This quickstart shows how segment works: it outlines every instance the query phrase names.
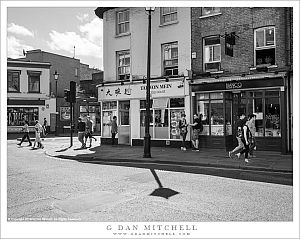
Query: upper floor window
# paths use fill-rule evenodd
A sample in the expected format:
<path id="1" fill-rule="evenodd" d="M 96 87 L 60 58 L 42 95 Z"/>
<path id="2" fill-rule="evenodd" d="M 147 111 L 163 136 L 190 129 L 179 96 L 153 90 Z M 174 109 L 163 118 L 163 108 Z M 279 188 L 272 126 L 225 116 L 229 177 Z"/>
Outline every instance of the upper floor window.
<path id="1" fill-rule="evenodd" d="M 219 36 L 215 36 L 213 37 L 209 37 L 204 39 L 204 51 L 203 49 L 204 55 L 204 67 L 206 72 L 219 71 L 221 66 L 221 51 L 220 38 Z"/>
<path id="2" fill-rule="evenodd" d="M 162 7 L 161 10 L 161 24 L 165 24 L 171 22 L 177 21 L 177 7 Z"/>
<path id="3" fill-rule="evenodd" d="M 174 43 L 170 43 L 162 45 L 163 56 L 163 60 L 164 74 L 166 76 L 174 75 L 178 75 L 178 42 L 172 42 Z"/>
<path id="4" fill-rule="evenodd" d="M 220 7 L 202 7 L 201 15 L 203 16 L 207 16 L 214 15 L 220 13 Z"/>
<path id="5" fill-rule="evenodd" d="M 40 76 L 41 72 L 37 71 L 27 71 L 28 77 L 28 92 L 31 93 L 40 93 Z"/>
<path id="6" fill-rule="evenodd" d="M 122 34 L 129 32 L 129 10 L 124 10 L 126 11 L 121 11 L 117 12 L 117 35 Z"/>
<path id="7" fill-rule="evenodd" d="M 130 78 L 130 52 L 128 51 L 124 51 L 120 52 L 117 52 L 117 75 L 118 73 L 117 79 L 120 80 L 126 80 Z"/>
<path id="8" fill-rule="evenodd" d="M 8 71 L 7 74 L 7 91 L 10 92 L 20 92 L 20 71 Z"/>
<path id="9" fill-rule="evenodd" d="M 266 28 L 261 28 L 256 30 L 254 35 L 255 39 L 255 64 L 257 65 L 268 64 L 275 65 L 275 51 L 276 47 L 275 42 L 275 27 L 264 27 Z"/>

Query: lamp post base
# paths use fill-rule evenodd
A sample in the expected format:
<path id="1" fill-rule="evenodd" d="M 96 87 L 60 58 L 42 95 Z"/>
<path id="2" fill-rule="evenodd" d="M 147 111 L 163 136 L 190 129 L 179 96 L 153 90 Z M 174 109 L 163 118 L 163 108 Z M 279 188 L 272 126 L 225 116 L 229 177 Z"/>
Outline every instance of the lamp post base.
<path id="1" fill-rule="evenodd" d="M 145 136 L 144 137 L 144 153 L 143 158 L 151 158 L 151 154 L 150 150 L 151 146 L 151 138 L 150 134 Z"/>

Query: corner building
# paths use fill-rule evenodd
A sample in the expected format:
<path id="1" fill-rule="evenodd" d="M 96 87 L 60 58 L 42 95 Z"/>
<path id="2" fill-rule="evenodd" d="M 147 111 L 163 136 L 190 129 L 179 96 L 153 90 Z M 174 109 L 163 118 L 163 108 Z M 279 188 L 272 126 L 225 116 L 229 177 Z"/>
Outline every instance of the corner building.
<path id="1" fill-rule="evenodd" d="M 236 125 L 239 113 L 256 114 L 256 129 L 255 136 L 257 140 L 258 150 L 264 150 L 279 151 L 284 154 L 292 151 L 292 117 L 293 113 L 292 92 L 293 86 L 292 37 L 293 33 L 292 8 L 277 7 L 277 8 L 254 7 L 230 8 L 213 7 L 207 8 L 191 8 L 191 55 L 192 59 L 191 100 L 192 111 L 203 114 L 204 129 L 200 138 L 200 147 L 224 148 L 228 151 L 236 146 Z"/>
<path id="2" fill-rule="evenodd" d="M 98 86 L 98 97 L 101 107 L 101 129 L 103 142 L 109 143 L 111 136 L 111 121 L 113 116 L 117 116 L 119 128 L 118 139 L 118 144 L 143 145 L 145 129 L 146 101 L 147 50 L 148 28 L 148 15 L 144 8 L 97 8 L 94 13 L 103 20 L 103 29 L 104 73 L 103 83 Z M 152 146 L 163 146 L 167 145 L 176 146 L 181 143 L 178 124 L 182 111 L 190 118 L 191 99 L 188 80 L 188 72 L 191 68 L 191 8 L 162 7 L 164 8 L 157 8 L 152 12 L 151 31 L 151 92 L 151 108 L 150 131 Z"/>

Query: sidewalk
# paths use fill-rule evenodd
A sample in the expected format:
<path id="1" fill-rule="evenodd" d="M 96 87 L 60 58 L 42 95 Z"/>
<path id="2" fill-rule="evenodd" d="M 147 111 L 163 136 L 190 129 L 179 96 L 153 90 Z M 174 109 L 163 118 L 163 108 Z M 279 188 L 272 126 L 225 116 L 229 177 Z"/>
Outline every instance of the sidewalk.
<path id="1" fill-rule="evenodd" d="M 224 174 L 246 174 L 253 173 L 262 177 L 268 175 L 274 177 L 280 176 L 284 180 L 288 178 L 290 184 L 292 183 L 293 167 L 293 155 L 282 155 L 278 152 L 260 151 L 255 151 L 256 157 L 251 159 L 249 163 L 244 163 L 244 157 L 231 159 L 226 151 L 222 149 L 201 149 L 198 153 L 190 150 L 184 151 L 176 148 L 162 147 L 151 147 L 151 158 L 143 158 L 144 147 L 138 146 L 129 146 L 119 145 L 115 146 L 107 145 L 103 145 L 99 146 L 99 142 L 93 142 L 94 147 L 86 149 L 79 149 L 81 144 L 74 138 L 74 146 L 69 149 L 69 140 L 61 141 L 57 141 L 57 144 L 45 144 L 46 154 L 50 156 L 74 160 L 87 163 L 97 163 L 118 165 L 140 167 L 148 167 L 152 165 L 160 166 L 163 170 L 162 165 L 166 166 L 168 170 L 177 169 L 181 172 L 183 167 L 190 172 L 209 174 L 224 176 Z M 47 141 L 52 139 L 45 139 Z M 196 167 L 199 171 L 195 170 Z"/>

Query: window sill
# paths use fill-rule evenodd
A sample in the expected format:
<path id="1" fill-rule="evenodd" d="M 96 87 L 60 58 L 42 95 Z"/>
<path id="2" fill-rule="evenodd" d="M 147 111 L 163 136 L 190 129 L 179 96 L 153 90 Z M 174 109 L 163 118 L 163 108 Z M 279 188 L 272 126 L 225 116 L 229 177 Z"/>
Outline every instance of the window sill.
<path id="1" fill-rule="evenodd" d="M 175 24 L 178 24 L 180 22 L 178 20 L 174 21 L 165 23 L 159 25 L 159 27 L 163 27 Z"/>
<path id="2" fill-rule="evenodd" d="M 213 14 L 201 16 L 198 18 L 201 19 L 211 17 L 220 15 L 223 13 L 215 13 Z"/>
<path id="3" fill-rule="evenodd" d="M 128 36 L 132 34 L 129 32 L 126 33 L 118 34 L 115 35 L 115 38 L 123 37 L 124 36 Z"/>

